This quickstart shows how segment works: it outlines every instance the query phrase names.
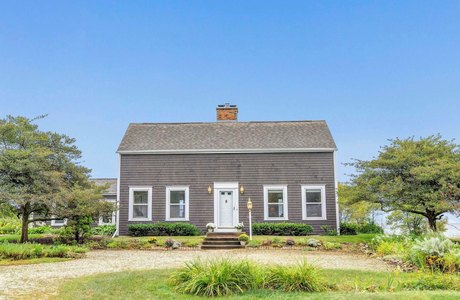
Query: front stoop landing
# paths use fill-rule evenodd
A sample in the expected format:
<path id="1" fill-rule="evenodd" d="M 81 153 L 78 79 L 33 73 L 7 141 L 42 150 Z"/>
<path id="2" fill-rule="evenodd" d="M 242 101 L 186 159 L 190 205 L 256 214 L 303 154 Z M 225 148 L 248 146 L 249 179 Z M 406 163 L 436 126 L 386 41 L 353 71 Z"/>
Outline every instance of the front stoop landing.
<path id="1" fill-rule="evenodd" d="M 216 249 L 243 249 L 246 247 L 241 245 L 238 238 L 242 232 L 208 232 L 201 246 L 201 249 L 209 250 Z"/>

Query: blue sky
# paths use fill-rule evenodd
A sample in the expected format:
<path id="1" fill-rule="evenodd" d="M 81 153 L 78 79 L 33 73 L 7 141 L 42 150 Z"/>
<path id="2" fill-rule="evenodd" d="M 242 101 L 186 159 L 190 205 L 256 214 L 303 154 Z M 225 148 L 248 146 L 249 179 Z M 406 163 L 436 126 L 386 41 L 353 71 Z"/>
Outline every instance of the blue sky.
<path id="1" fill-rule="evenodd" d="M 237 104 L 240 110 L 239 117 L 241 121 L 326 119 L 339 147 L 338 159 L 341 164 L 353 158 L 370 159 L 389 138 L 427 135 L 440 133 L 447 138 L 460 140 L 460 40 L 460 1 L 150 1 L 0 1 L 0 111 L 2 116 L 9 114 L 33 117 L 47 112 L 48 118 L 39 123 L 43 128 L 65 133 L 75 138 L 84 155 L 84 164 L 92 168 L 94 177 L 115 177 L 117 173 L 116 149 L 129 122 L 170 122 L 215 121 L 215 105 L 226 102 Z M 339 165 L 339 179 L 344 181 L 351 170 Z"/>

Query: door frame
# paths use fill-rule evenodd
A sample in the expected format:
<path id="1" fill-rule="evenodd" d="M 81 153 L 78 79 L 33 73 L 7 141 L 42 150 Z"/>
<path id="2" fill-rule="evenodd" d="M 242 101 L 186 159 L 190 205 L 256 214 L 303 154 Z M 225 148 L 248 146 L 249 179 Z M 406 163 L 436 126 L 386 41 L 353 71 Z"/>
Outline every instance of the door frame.
<path id="1" fill-rule="evenodd" d="M 214 223 L 216 227 L 214 231 L 223 232 L 234 232 L 238 231 L 234 228 L 239 222 L 239 192 L 238 194 L 239 182 L 214 182 Z M 218 227 L 219 221 L 219 211 L 220 207 L 219 202 L 219 196 L 221 191 L 232 191 L 233 201 L 233 227 Z"/>

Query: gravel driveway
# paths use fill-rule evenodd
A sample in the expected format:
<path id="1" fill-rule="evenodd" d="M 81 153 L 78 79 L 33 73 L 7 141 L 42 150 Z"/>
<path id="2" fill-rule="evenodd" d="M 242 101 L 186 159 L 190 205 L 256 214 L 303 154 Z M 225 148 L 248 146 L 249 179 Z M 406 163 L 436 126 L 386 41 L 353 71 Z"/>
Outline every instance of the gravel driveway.
<path id="1" fill-rule="evenodd" d="M 239 259 L 246 258 L 263 263 L 293 264 L 304 259 L 315 265 L 325 268 L 356 269 L 361 270 L 387 270 L 388 266 L 381 261 L 364 256 L 337 252 L 309 252 L 298 250 L 230 250 L 208 251 L 197 250 L 185 251 L 178 250 L 174 251 L 112 251 L 107 250 L 88 252 L 86 258 L 64 262 L 11 266 L 0 266 L 0 298 L 30 298 L 26 295 L 35 294 L 45 295 L 54 293 L 60 280 L 100 273 L 106 273 L 130 270 L 159 269 L 180 267 L 185 262 L 198 258 L 234 258 Z"/>

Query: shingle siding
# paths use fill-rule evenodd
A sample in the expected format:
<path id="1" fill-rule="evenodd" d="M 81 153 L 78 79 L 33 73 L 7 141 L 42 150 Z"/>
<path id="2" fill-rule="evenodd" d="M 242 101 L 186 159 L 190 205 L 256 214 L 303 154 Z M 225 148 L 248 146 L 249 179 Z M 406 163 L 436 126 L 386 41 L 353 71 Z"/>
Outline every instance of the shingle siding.
<path id="1" fill-rule="evenodd" d="M 248 222 L 248 215 L 246 205 L 249 196 L 253 202 L 253 222 L 264 222 L 263 185 L 276 184 L 286 184 L 288 188 L 288 222 L 303 222 L 313 225 L 316 233 L 321 233 L 320 225 L 328 225 L 335 230 L 336 226 L 336 214 L 333 152 L 309 153 L 300 153 L 218 154 L 121 154 L 120 191 L 120 235 L 128 235 L 128 224 L 137 222 L 128 222 L 129 186 L 153 186 L 152 222 L 165 221 L 166 192 L 165 187 L 171 185 L 189 185 L 189 198 L 190 204 L 189 213 L 190 221 L 204 231 L 206 223 L 214 222 L 214 193 L 208 194 L 208 186 L 213 186 L 213 182 L 237 182 L 245 187 L 245 193 L 239 197 L 239 220 L 247 226 Z M 326 188 L 326 204 L 327 220 L 321 221 L 302 221 L 301 188 L 302 184 L 324 184 Z"/>

